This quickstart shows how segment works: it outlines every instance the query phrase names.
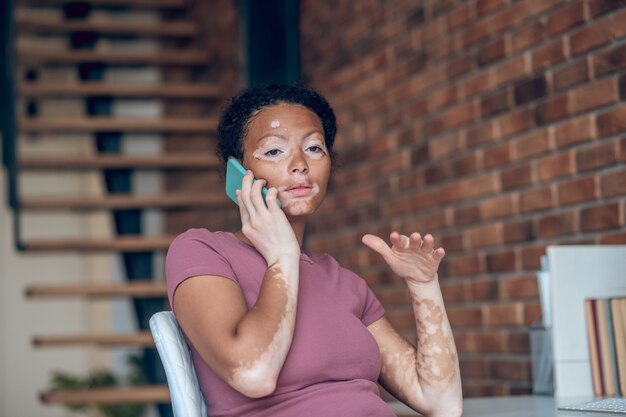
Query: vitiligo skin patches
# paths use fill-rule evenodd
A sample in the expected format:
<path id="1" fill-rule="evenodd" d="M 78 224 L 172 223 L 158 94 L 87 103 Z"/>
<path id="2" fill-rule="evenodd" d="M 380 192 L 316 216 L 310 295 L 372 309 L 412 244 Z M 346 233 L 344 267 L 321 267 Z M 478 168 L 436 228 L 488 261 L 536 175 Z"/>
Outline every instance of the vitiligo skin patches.
<path id="1" fill-rule="evenodd" d="M 418 338 L 417 349 L 417 370 L 421 383 L 427 384 L 440 391 L 449 386 L 456 376 L 457 355 L 452 334 L 448 326 L 444 325 L 446 318 L 442 307 L 430 299 L 421 300 L 413 299 L 413 306 L 416 322 Z"/>

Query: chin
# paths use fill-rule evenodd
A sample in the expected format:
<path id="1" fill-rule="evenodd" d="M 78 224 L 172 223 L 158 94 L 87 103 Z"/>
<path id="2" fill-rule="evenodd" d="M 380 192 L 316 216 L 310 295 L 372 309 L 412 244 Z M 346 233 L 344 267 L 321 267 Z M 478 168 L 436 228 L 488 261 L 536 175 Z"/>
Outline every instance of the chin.
<path id="1" fill-rule="evenodd" d="M 302 201 L 292 200 L 283 208 L 283 210 L 287 216 L 293 217 L 297 217 L 308 216 L 315 212 L 315 208 L 311 200 L 306 201 Z"/>

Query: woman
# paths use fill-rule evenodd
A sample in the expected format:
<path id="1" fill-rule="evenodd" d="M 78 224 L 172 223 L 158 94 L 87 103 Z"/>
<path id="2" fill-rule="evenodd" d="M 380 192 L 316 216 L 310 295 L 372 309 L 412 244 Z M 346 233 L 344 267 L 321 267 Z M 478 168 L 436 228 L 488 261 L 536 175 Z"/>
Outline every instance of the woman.
<path id="1" fill-rule="evenodd" d="M 335 115 L 325 99 L 313 91 L 297 86 L 273 86 L 250 89 L 235 97 L 222 116 L 219 129 L 219 145 L 222 158 L 236 157 L 249 169 L 237 194 L 242 226 L 238 233 L 212 232 L 205 229 L 191 229 L 175 239 L 166 255 L 168 294 L 177 319 L 191 347 L 194 363 L 210 416 L 332 417 L 395 416 L 379 395 L 377 381 L 401 401 L 426 416 L 461 416 L 461 387 L 457 356 L 438 281 L 437 270 L 445 250 L 434 249 L 433 236 L 391 234 L 391 248 L 381 238 L 367 234 L 362 239 L 363 243 L 383 256 L 392 271 L 406 281 L 413 302 L 418 336 L 417 349 L 399 335 L 384 316 L 384 309 L 362 279 L 338 265 L 332 256 L 306 253 L 300 251 L 306 222 L 324 200 L 331 171 L 335 131 Z M 264 185 L 269 189 L 264 202 L 261 191 Z"/>

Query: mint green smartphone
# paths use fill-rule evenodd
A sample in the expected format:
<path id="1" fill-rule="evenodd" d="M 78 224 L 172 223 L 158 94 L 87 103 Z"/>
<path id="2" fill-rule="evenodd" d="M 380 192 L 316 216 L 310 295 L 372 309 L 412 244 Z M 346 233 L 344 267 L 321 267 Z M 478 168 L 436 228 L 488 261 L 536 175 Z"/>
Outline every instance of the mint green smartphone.
<path id="1" fill-rule="evenodd" d="M 242 185 L 242 181 L 247 171 L 237 159 L 233 158 L 229 158 L 227 163 L 226 182 L 226 194 L 238 205 L 236 191 L 241 189 Z M 265 186 L 262 189 L 262 194 L 265 201 L 268 190 Z M 277 202 L 279 207 L 282 205 L 278 199 Z"/>

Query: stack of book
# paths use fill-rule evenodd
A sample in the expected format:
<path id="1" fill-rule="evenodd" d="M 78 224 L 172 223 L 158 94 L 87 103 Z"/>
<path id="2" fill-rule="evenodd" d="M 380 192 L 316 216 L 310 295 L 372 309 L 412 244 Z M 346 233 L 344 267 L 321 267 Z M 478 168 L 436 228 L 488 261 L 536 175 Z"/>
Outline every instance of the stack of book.
<path id="1" fill-rule="evenodd" d="M 585 315 L 594 393 L 597 396 L 626 396 L 626 297 L 617 297 L 613 298 L 594 298 L 585 300 Z"/>

